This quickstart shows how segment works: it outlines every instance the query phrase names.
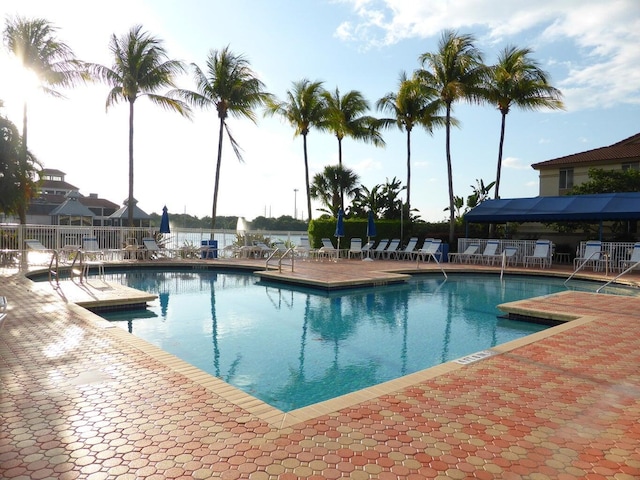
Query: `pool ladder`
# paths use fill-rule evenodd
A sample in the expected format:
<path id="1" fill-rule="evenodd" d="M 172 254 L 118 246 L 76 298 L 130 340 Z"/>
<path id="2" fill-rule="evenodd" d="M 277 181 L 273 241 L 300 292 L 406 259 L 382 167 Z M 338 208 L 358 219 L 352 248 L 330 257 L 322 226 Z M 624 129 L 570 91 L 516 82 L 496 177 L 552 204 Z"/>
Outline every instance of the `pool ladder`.
<path id="1" fill-rule="evenodd" d="M 281 273 L 283 264 L 291 266 L 291 271 L 294 272 L 294 259 L 295 255 L 294 248 L 290 247 L 284 252 L 276 248 L 269 256 L 266 261 L 265 267 L 268 271 L 270 263 L 276 263 L 276 259 L 277 261 L 278 272 Z M 286 262 L 289 258 L 290 262 Z"/>

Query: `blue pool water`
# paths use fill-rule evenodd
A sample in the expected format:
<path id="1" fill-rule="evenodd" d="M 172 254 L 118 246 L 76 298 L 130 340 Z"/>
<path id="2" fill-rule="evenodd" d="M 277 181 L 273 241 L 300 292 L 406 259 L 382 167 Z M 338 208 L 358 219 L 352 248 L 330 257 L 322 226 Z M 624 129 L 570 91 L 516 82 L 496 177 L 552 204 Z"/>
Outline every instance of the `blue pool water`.
<path id="1" fill-rule="evenodd" d="M 130 287 L 158 294 L 160 298 L 146 310 L 101 314 L 110 321 L 166 351 L 283 411 L 288 411 L 351 392 L 477 352 L 547 328 L 543 325 L 499 319 L 498 304 L 567 290 L 560 279 L 511 276 L 502 281 L 495 275 L 450 275 L 446 282 L 442 276 L 417 276 L 405 284 L 339 291 L 331 294 L 261 281 L 252 274 L 205 271 L 175 271 L 163 272 L 138 270 L 108 275 L 108 281 L 119 281 Z"/>

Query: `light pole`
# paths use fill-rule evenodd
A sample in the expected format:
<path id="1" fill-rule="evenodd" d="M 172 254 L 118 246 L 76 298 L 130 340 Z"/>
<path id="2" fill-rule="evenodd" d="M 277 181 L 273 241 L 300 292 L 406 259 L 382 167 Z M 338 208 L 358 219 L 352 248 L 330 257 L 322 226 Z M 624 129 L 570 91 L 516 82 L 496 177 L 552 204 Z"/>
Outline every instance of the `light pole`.
<path id="1" fill-rule="evenodd" d="M 297 219 L 297 195 L 298 189 L 296 188 L 294 188 L 294 219 Z"/>

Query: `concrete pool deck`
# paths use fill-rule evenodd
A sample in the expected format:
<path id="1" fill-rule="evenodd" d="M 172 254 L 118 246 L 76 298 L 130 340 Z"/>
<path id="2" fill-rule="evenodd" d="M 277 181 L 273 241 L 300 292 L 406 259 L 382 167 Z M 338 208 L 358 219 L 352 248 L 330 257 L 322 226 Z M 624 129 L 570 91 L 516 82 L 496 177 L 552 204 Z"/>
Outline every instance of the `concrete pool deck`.
<path id="1" fill-rule="evenodd" d="M 519 310 L 573 315 L 574 320 L 532 336 L 490 349 L 493 354 L 468 363 L 451 362 L 376 387 L 287 414 L 278 411 L 138 339 L 76 305 L 84 296 L 109 298 L 110 286 L 96 282 L 80 287 L 63 282 L 61 288 L 31 282 L 18 272 L 4 269 L 0 274 L 0 293 L 9 299 L 9 315 L 0 334 L 0 478 L 123 478 L 283 478 L 421 478 L 640 479 L 640 298 L 570 292 L 519 302 Z M 367 278 L 375 284 L 415 270 L 415 263 L 392 261 L 367 262 L 342 260 L 335 262 L 296 262 L 295 272 L 276 274 L 347 285 Z M 261 268 L 264 261 L 215 260 L 205 263 Z M 555 268 L 543 272 L 568 277 L 568 269 Z M 448 265 L 447 271 L 488 268 Z M 420 272 L 437 268 L 433 265 L 420 264 Z M 640 279 L 636 273 L 627 276 L 633 281 Z"/>

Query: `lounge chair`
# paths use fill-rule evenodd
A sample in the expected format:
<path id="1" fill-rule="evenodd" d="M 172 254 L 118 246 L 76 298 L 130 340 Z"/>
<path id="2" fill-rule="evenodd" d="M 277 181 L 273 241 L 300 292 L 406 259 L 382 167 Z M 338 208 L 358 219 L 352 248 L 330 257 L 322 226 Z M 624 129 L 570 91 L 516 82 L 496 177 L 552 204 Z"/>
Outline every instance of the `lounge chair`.
<path id="1" fill-rule="evenodd" d="M 397 259 L 407 259 L 411 260 L 415 255 L 415 250 L 417 246 L 418 241 L 418 237 L 412 237 L 409 241 L 405 247 L 397 252 Z"/>
<path id="2" fill-rule="evenodd" d="M 36 260 L 32 263 L 39 264 L 48 264 L 56 253 L 56 250 L 45 247 L 39 240 L 31 239 L 26 239 L 25 244 L 28 250 L 34 252 L 36 255 Z"/>
<path id="3" fill-rule="evenodd" d="M 383 253 L 389 244 L 389 240 L 387 239 L 382 239 L 378 244 L 373 250 L 371 250 L 372 253 L 374 258 L 382 258 L 383 254 Z"/>
<path id="4" fill-rule="evenodd" d="M 533 254 L 528 256 L 524 256 L 523 261 L 525 267 L 529 267 L 530 265 L 534 265 L 539 263 L 542 268 L 549 267 L 551 266 L 551 241 L 547 240 L 538 240 L 535 245 Z"/>
<path id="5" fill-rule="evenodd" d="M 153 237 L 146 237 L 142 239 L 144 250 L 144 254 L 145 258 L 149 260 L 155 258 L 172 258 L 175 252 L 172 250 L 160 247 L 156 241 Z"/>
<path id="6" fill-rule="evenodd" d="M 364 260 L 366 258 L 365 257 L 370 260 L 371 254 L 371 252 L 375 243 L 372 239 L 371 241 L 366 242 L 366 244 L 362 246 L 361 251 L 361 255 Z"/>
<path id="7" fill-rule="evenodd" d="M 357 256 L 361 258 L 363 254 L 362 249 L 362 239 L 360 238 L 352 238 L 350 243 L 350 247 L 348 251 L 348 258 L 351 258 Z"/>
<path id="8" fill-rule="evenodd" d="M 329 238 L 322 238 L 322 247 L 319 249 L 318 254 L 321 257 L 326 257 L 330 259 L 332 258 L 337 259 L 338 257 L 338 251 L 333 245 Z"/>
<path id="9" fill-rule="evenodd" d="M 462 252 L 449 253 L 448 258 L 449 262 L 456 263 L 456 262 L 463 263 L 470 263 L 472 258 L 477 252 L 480 246 L 476 244 L 472 244 L 467 246 L 465 250 Z"/>
<path id="10" fill-rule="evenodd" d="M 313 252 L 311 248 L 308 236 L 300 236 L 300 244 L 295 246 L 294 252 L 299 256 L 303 257 L 307 257 L 311 256 Z"/>
<path id="11" fill-rule="evenodd" d="M 438 262 L 442 262 L 442 240 L 438 239 L 430 239 L 430 241 L 425 240 L 424 244 L 417 254 L 417 260 L 420 260 L 429 262 L 431 258 L 432 258 Z"/>
<path id="12" fill-rule="evenodd" d="M 635 243 L 630 257 L 629 259 L 620 260 L 619 268 L 622 272 L 627 269 L 634 268 L 638 267 L 640 262 L 640 242 Z"/>
<path id="13" fill-rule="evenodd" d="M 398 250 L 400 246 L 400 239 L 392 239 L 389 243 L 387 247 L 383 252 L 383 255 L 385 259 L 389 259 L 396 258 L 397 260 Z"/>
<path id="14" fill-rule="evenodd" d="M 6 297 L 2 296 L 0 296 L 0 330 L 1 330 L 7 315 L 6 311 L 8 304 Z"/>
<path id="15" fill-rule="evenodd" d="M 574 260 L 574 269 L 579 269 L 590 266 L 595 271 L 601 269 L 604 262 L 602 258 L 602 245 L 600 241 L 587 241 L 585 247 L 584 253 L 582 257 L 576 257 Z"/>
<path id="16" fill-rule="evenodd" d="M 484 251 L 480 255 L 480 253 L 473 254 L 471 259 L 475 263 L 482 262 L 483 264 L 487 264 L 492 263 L 493 259 L 497 254 L 497 250 L 499 245 L 499 240 L 487 240 Z"/>
<path id="17" fill-rule="evenodd" d="M 518 248 L 513 246 L 509 246 L 505 247 L 501 253 L 496 253 L 492 255 L 483 256 L 483 262 L 489 265 L 489 264 L 494 265 L 494 264 L 501 265 L 504 256 L 505 260 L 505 266 L 512 264 L 517 264 L 517 256 Z"/>
<path id="18" fill-rule="evenodd" d="M 84 237 L 82 240 L 81 256 L 82 255 L 81 261 L 82 269 L 80 280 L 87 277 L 91 267 L 97 268 L 100 278 L 104 279 L 104 265 L 106 258 L 104 250 L 100 248 L 97 239 L 94 237 Z"/>

